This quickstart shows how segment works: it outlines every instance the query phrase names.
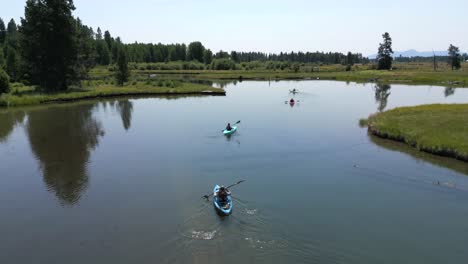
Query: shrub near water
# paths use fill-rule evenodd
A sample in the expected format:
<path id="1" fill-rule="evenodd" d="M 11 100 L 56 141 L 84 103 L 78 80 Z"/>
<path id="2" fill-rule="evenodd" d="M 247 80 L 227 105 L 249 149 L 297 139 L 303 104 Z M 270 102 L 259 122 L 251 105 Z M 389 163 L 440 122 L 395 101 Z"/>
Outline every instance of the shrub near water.
<path id="1" fill-rule="evenodd" d="M 9 77 L 1 68 L 0 70 L 0 94 L 4 93 L 8 93 L 10 90 L 10 82 Z"/>
<path id="2" fill-rule="evenodd" d="M 214 59 L 211 64 L 211 69 L 214 70 L 232 70 L 236 69 L 236 65 L 232 60 L 228 59 Z"/>

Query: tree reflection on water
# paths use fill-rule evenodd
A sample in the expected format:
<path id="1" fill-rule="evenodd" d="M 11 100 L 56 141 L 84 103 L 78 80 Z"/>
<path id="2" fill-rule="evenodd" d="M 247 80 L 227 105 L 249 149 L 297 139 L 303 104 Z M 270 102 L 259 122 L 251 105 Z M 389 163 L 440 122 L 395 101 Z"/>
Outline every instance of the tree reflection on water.
<path id="1" fill-rule="evenodd" d="M 87 168 L 89 161 L 91 151 L 95 149 L 99 143 L 99 138 L 104 135 L 104 131 L 100 122 L 93 117 L 93 113 L 94 104 L 84 104 L 73 107 L 54 107 L 39 111 L 31 111 L 28 115 L 28 121 L 26 127 L 27 133 L 32 151 L 39 162 L 45 183 L 50 191 L 53 191 L 62 204 L 74 204 L 79 201 L 81 195 L 88 185 L 88 173 Z"/>
<path id="2" fill-rule="evenodd" d="M 384 111 L 386 109 L 388 101 L 388 99 L 391 93 L 390 94 L 391 87 L 389 84 L 377 83 L 374 87 L 375 95 L 375 99 L 378 106 L 377 110 L 380 112 Z"/>

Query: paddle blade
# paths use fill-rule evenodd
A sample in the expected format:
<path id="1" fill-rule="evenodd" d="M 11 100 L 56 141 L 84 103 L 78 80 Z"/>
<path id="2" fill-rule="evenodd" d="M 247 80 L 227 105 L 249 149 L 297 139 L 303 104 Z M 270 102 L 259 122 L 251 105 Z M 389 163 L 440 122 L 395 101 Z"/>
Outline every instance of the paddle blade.
<path id="1" fill-rule="evenodd" d="M 245 181 L 246 180 L 240 180 L 242 181 L 238 181 L 238 182 L 227 187 L 225 188 L 229 188 L 228 189 L 241 183 Z"/>

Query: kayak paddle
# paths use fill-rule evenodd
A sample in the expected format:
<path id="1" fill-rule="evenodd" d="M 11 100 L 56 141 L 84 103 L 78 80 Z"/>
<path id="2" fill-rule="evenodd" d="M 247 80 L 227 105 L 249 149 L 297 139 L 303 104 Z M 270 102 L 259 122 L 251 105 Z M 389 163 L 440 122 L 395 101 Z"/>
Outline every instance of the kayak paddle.
<path id="1" fill-rule="evenodd" d="M 228 189 L 241 183 L 245 181 L 246 180 L 242 180 L 238 181 L 238 182 L 224 188 Z M 207 199 L 215 193 L 212 193 L 208 195 L 205 195 L 201 198 L 205 198 Z"/>

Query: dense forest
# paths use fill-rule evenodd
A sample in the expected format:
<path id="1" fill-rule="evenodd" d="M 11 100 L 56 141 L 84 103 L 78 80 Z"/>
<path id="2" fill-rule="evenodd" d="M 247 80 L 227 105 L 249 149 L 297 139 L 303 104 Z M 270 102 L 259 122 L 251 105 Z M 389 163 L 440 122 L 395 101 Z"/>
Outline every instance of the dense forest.
<path id="1" fill-rule="evenodd" d="M 82 24 L 79 18 L 75 22 L 79 41 L 84 45 L 81 50 L 88 61 L 86 62 L 95 65 L 109 65 L 117 62 L 118 49 L 123 46 L 126 50 L 129 62 L 144 63 L 170 62 L 173 61 L 197 61 L 206 64 L 211 64 L 214 59 L 229 59 L 236 63 L 256 61 L 281 61 L 309 63 L 343 64 L 366 63 L 370 61 L 360 53 L 351 53 L 345 54 L 337 52 L 282 52 L 278 54 L 270 54 L 259 52 L 244 52 L 232 51 L 229 53 L 222 50 L 214 53 L 209 49 L 205 48 L 201 42 L 193 42 L 188 45 L 185 44 L 137 43 L 124 44 L 120 37 L 113 37 L 109 31 L 104 32 L 98 27 L 95 32 L 92 28 Z M 2 30 L 2 26 L 5 27 L 4 21 L 0 18 L 0 29 L 3 33 L 0 37 L 0 43 L 3 46 L 4 54 L 18 53 L 18 27 L 13 18 L 8 24 L 8 30 Z M 8 40 L 6 45 L 4 39 Z"/>
<path id="2" fill-rule="evenodd" d="M 122 61 L 137 63 L 162 63 L 179 62 L 184 65 L 182 69 L 209 69 L 216 70 L 249 69 L 249 67 L 237 66 L 242 63 L 259 62 L 271 62 L 267 68 L 272 69 L 294 69 L 292 63 L 307 63 L 352 65 L 356 63 L 367 63 L 368 59 L 359 54 L 350 52 L 346 54 L 335 52 L 282 52 L 278 54 L 270 54 L 259 52 L 253 52 L 223 51 L 213 52 L 198 41 L 187 44 L 124 43 L 120 37 L 115 37 L 107 30 L 103 32 L 100 28 L 94 29 L 86 25 L 72 14 L 75 8 L 72 0 L 27 0 L 24 15 L 19 24 L 12 18 L 6 25 L 4 20 L 0 17 L 0 83 L 21 81 L 51 90 L 64 90 L 69 86 L 87 78 L 89 70 L 97 65 L 118 65 L 119 55 L 123 54 L 126 58 Z"/>
<path id="3" fill-rule="evenodd" d="M 247 70 L 258 69 L 299 71 L 304 64 L 313 69 L 316 65 L 337 64 L 346 65 L 346 70 L 350 70 L 353 64 L 367 64 L 370 60 L 359 53 L 321 52 L 281 52 L 277 54 L 258 52 L 221 51 L 214 52 L 197 40 L 188 44 L 134 43 L 124 43 L 120 37 L 114 36 L 107 30 L 103 32 L 99 27 L 95 30 L 91 27 L 85 25 L 80 19 L 73 16 L 75 8 L 72 0 L 26 0 L 24 16 L 18 24 L 13 18 L 6 25 L 4 20 L 0 17 L 0 93 L 7 91 L 9 83 L 21 81 L 26 84 L 36 85 L 47 90 L 65 90 L 71 85 L 80 83 L 82 79 L 87 79 L 89 70 L 98 65 L 109 66 L 109 69 L 117 71 L 118 82 L 122 84 L 128 79 L 129 72 L 128 63 L 134 63 L 131 69 L 150 70 Z M 388 48 L 382 50 L 387 50 L 385 69 L 391 69 L 391 40 L 388 36 Z M 419 61 L 431 61 L 432 58 L 399 58 L 393 59 L 398 62 Z M 461 58 L 466 61 L 466 53 Z"/>

